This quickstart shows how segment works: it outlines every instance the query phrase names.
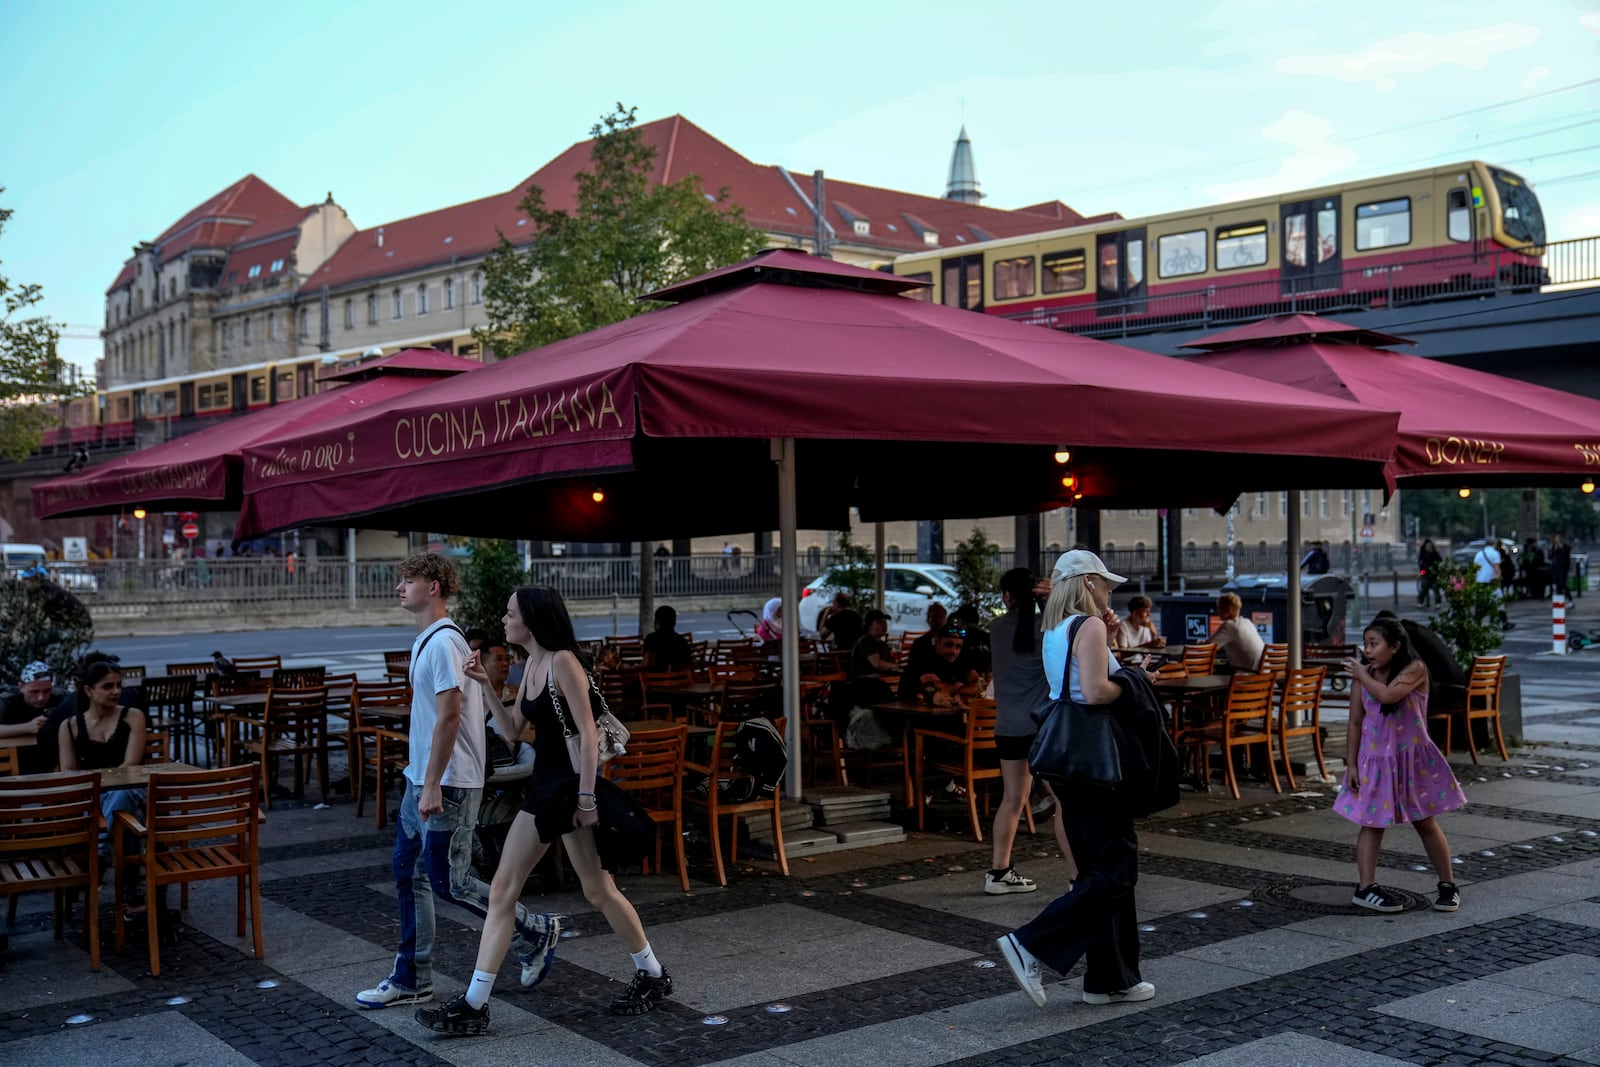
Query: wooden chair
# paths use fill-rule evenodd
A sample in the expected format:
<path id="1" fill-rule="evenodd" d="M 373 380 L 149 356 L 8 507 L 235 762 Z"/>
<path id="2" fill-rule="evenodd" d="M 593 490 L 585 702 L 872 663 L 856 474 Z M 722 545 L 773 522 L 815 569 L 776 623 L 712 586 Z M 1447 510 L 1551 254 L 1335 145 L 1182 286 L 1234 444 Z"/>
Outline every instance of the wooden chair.
<path id="1" fill-rule="evenodd" d="M 13 747 L 2 747 L 0 751 L 0 777 L 12 777 L 20 774 L 20 767 L 17 749 Z"/>
<path id="2" fill-rule="evenodd" d="M 929 771 L 953 775 L 965 789 L 969 816 L 975 840 L 981 843 L 984 839 L 977 803 L 980 784 L 984 791 L 984 818 L 990 817 L 991 810 L 988 783 L 1002 781 L 995 739 L 996 705 L 993 700 L 978 698 L 971 702 L 967 715 L 964 736 L 920 727 L 913 731 L 916 805 L 919 831 L 924 829 L 927 794 L 925 778 Z M 1035 832 L 1031 811 L 1025 805 L 1024 812 L 1029 833 Z"/>
<path id="3" fill-rule="evenodd" d="M 143 758 L 141 762 L 145 764 L 163 764 L 171 762 L 170 756 L 171 746 L 169 730 L 164 729 L 147 729 Z"/>
<path id="4" fill-rule="evenodd" d="M 604 765 L 604 775 L 625 791 L 632 793 L 654 822 L 670 831 L 674 845 L 681 889 L 686 893 L 690 890 L 684 846 L 683 801 L 683 773 L 687 728 L 680 724 L 667 729 L 632 732 L 626 752 L 616 755 Z M 661 865 L 661 836 L 658 832 L 654 867 L 659 870 Z"/>
<path id="5" fill-rule="evenodd" d="M 241 672 L 269 672 L 279 670 L 282 666 L 281 655 L 269 655 L 267 656 L 245 657 L 235 657 L 232 662 L 235 669 Z"/>
<path id="6" fill-rule="evenodd" d="M 212 660 L 201 661 L 170 663 L 166 664 L 166 671 L 168 676 L 185 676 L 203 680 L 217 670 Z"/>
<path id="7" fill-rule="evenodd" d="M 0 895 L 8 896 L 13 920 L 16 897 L 25 892 L 49 890 L 54 893 L 54 937 L 63 939 L 67 890 L 82 890 L 86 897 L 85 914 L 92 970 L 100 970 L 98 901 L 100 874 L 98 842 L 101 814 L 98 772 L 54 776 L 49 780 L 0 778 Z"/>
<path id="8" fill-rule="evenodd" d="M 1217 648 L 1216 643 L 1199 643 L 1186 645 L 1181 658 L 1182 665 L 1188 674 L 1203 675 L 1215 673 L 1215 663 Z"/>
<path id="9" fill-rule="evenodd" d="M 1219 721 L 1185 729 L 1179 734 L 1183 745 L 1197 750 L 1203 782 L 1208 779 L 1206 757 L 1211 746 L 1218 746 L 1221 751 L 1225 781 L 1233 797 L 1237 800 L 1240 796 L 1232 755 L 1234 748 L 1262 745 L 1265 749 L 1268 770 L 1275 792 L 1281 792 L 1273 758 L 1271 721 L 1274 680 L 1269 674 L 1237 674 L 1231 678 L 1226 705 Z"/>
<path id="10" fill-rule="evenodd" d="M 1321 696 L 1322 702 L 1336 712 L 1348 705 L 1351 679 L 1343 671 L 1329 668 Z M 1349 644 L 1326 644 L 1322 645 L 1307 645 L 1303 647 L 1303 657 L 1308 660 L 1340 661 L 1357 657 L 1357 646 Z"/>
<path id="11" fill-rule="evenodd" d="M 1320 726 L 1320 696 L 1326 672 L 1324 667 L 1294 669 L 1287 671 L 1280 696 L 1276 729 L 1280 760 L 1283 765 L 1288 788 L 1293 791 L 1297 786 L 1289 758 L 1288 743 L 1291 737 L 1307 736 L 1311 738 L 1320 775 L 1324 779 L 1329 778 L 1322 747 L 1322 732 Z M 1292 725 L 1298 717 L 1300 725 Z"/>
<path id="12" fill-rule="evenodd" d="M 263 806 L 270 810 L 272 785 L 276 782 L 277 760 L 287 756 L 294 757 L 294 790 L 296 796 L 302 795 L 304 782 L 309 778 L 309 762 L 317 761 L 319 776 L 319 799 L 327 801 L 328 783 L 324 736 L 326 714 L 326 687 L 274 688 L 269 692 L 263 715 L 258 719 L 252 716 L 228 715 L 229 763 L 234 765 L 240 756 L 251 754 L 262 763 Z"/>
<path id="13" fill-rule="evenodd" d="M 146 716 L 153 727 L 170 729 L 181 745 L 184 740 L 188 741 L 187 754 L 197 763 L 197 746 L 195 734 L 202 728 L 194 710 L 194 680 L 192 676 L 173 675 L 146 678 L 142 686 L 147 703 Z"/>
<path id="14" fill-rule="evenodd" d="M 264 958 L 259 881 L 258 794 L 261 788 L 260 769 L 255 765 L 211 770 L 152 773 L 147 786 L 145 818 L 141 820 L 124 811 L 117 811 L 112 833 L 117 899 L 124 899 L 124 880 L 142 866 L 148 904 L 146 918 L 151 976 L 160 976 L 159 889 L 166 885 L 221 878 L 237 880 L 237 934 L 244 937 L 247 910 L 253 931 L 255 958 Z M 120 952 L 125 946 L 125 909 L 115 908 L 116 945 Z M 141 844 L 136 853 L 127 846 L 136 839 Z"/>
<path id="15" fill-rule="evenodd" d="M 1256 668 L 1257 673 L 1271 673 L 1279 682 L 1283 680 L 1288 669 L 1289 657 L 1289 647 L 1287 643 L 1266 643 L 1263 647 L 1261 658 Z"/>
<path id="16" fill-rule="evenodd" d="M 726 780 L 743 778 L 732 766 L 733 749 L 732 738 L 740 723 L 719 720 L 712 738 L 708 762 L 701 764 L 685 760 L 683 768 L 705 776 L 708 782 L 707 796 L 686 795 L 686 802 L 706 809 L 712 855 L 719 886 L 726 887 L 728 883 L 721 848 L 721 816 L 731 816 L 729 862 L 737 862 L 738 820 L 741 815 L 770 815 L 775 856 L 783 876 L 788 877 L 789 871 L 783 842 L 781 818 L 782 788 L 775 788 L 771 796 L 743 802 L 732 803 L 721 800 L 719 784 Z M 785 736 L 786 720 L 780 718 L 773 721 L 780 736 Z"/>
<path id="17" fill-rule="evenodd" d="M 387 821 L 387 783 L 402 773 L 409 761 L 409 740 L 400 718 L 372 716 L 373 711 L 384 709 L 409 709 L 411 704 L 410 686 L 399 682 L 357 682 L 352 697 L 349 728 L 347 732 L 348 758 L 357 818 L 363 813 L 367 775 L 370 769 L 374 785 L 375 819 L 379 829 L 385 828 Z"/>
<path id="18" fill-rule="evenodd" d="M 302 688 L 325 685 L 326 667 L 319 665 L 298 668 L 277 668 L 271 671 L 271 684 L 273 688 Z"/>
<path id="19" fill-rule="evenodd" d="M 673 671 L 637 671 L 640 697 L 639 718 L 657 718 L 681 721 L 685 713 L 685 705 L 680 701 L 674 701 L 664 698 L 652 699 L 654 688 L 692 684 L 693 680 L 692 672 L 687 669 Z"/>
<path id="20" fill-rule="evenodd" d="M 1509 759 L 1503 736 L 1500 713 L 1501 688 L 1507 660 L 1505 655 L 1474 657 L 1467 681 L 1465 713 L 1465 731 L 1469 752 L 1475 765 L 1479 762 L 1473 727 L 1474 720 L 1485 720 L 1492 723 L 1493 735 L 1500 758 L 1504 761 Z"/>
<path id="21" fill-rule="evenodd" d="M 383 652 L 386 676 L 391 681 L 408 681 L 411 656 L 410 648 L 403 650 Z"/>
<path id="22" fill-rule="evenodd" d="M 227 744 L 227 714 L 219 710 L 196 713 L 197 739 L 203 737 L 206 748 L 206 762 L 225 765 L 232 760 Z M 212 674 L 206 680 L 207 697 L 214 698 L 267 693 L 270 689 L 270 679 L 252 675 L 231 676 Z"/>
<path id="23" fill-rule="evenodd" d="M 930 631 L 908 631 L 901 632 L 898 650 L 902 656 L 908 653 L 912 645 L 915 641 L 928 633 Z"/>
<path id="24" fill-rule="evenodd" d="M 147 673 L 145 665 L 119 665 L 117 669 L 125 686 L 137 685 L 143 681 Z"/>
<path id="25" fill-rule="evenodd" d="M 722 695 L 715 708 L 717 719 L 738 722 L 758 716 L 772 717 L 778 713 L 781 701 L 781 686 L 776 683 L 758 678 L 751 680 L 731 680 L 724 685 Z"/>

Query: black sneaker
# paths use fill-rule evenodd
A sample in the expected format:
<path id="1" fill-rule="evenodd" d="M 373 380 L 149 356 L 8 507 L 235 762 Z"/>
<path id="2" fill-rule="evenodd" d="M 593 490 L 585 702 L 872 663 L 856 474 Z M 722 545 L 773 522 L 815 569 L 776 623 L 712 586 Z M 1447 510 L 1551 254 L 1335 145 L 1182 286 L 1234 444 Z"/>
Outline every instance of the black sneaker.
<path id="1" fill-rule="evenodd" d="M 660 977 L 652 977 L 642 969 L 637 971 L 635 976 L 623 993 L 613 1000 L 611 1007 L 612 1013 L 620 1015 L 642 1015 L 654 1010 L 663 998 L 671 994 L 673 987 L 670 975 L 664 970 Z"/>
<path id="2" fill-rule="evenodd" d="M 1379 912 L 1390 913 L 1404 911 L 1404 904 L 1385 889 L 1377 884 L 1377 882 L 1365 887 L 1358 886 L 1352 898 L 1352 904 Z"/>
<path id="3" fill-rule="evenodd" d="M 463 992 L 441 1006 L 418 1008 L 413 1015 L 416 1021 L 427 1028 L 440 1033 L 466 1036 L 487 1034 L 489 1027 L 490 1017 L 487 1003 L 481 1008 L 473 1008 L 467 1001 Z"/>
<path id="4" fill-rule="evenodd" d="M 1437 898 L 1433 906 L 1434 910 L 1444 912 L 1457 912 L 1460 907 L 1460 896 L 1458 888 L 1454 883 L 1440 882 L 1437 888 Z"/>

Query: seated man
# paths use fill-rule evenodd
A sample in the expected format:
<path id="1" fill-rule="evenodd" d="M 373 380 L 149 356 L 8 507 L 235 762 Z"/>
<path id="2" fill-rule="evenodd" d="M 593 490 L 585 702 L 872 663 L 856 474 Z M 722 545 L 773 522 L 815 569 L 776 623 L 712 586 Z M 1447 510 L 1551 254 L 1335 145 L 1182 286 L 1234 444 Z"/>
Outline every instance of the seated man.
<path id="1" fill-rule="evenodd" d="M 885 639 L 888 628 L 888 616 L 880 610 L 870 610 L 865 617 L 865 631 L 853 647 L 848 673 L 851 681 L 899 673 L 899 668 Z"/>
<path id="2" fill-rule="evenodd" d="M 58 760 L 58 737 L 61 723 L 76 711 L 72 694 L 54 689 L 52 668 L 37 660 L 26 665 L 21 672 L 18 685 L 0 694 L 0 737 L 32 736 L 37 740 L 34 745 L 17 747 L 20 773 L 27 774 L 55 771 Z"/>
<path id="3" fill-rule="evenodd" d="M 949 614 L 947 609 L 940 601 L 931 601 L 928 606 L 925 617 L 928 627 L 927 631 L 913 641 L 907 653 L 908 662 L 912 657 L 925 659 L 932 656 L 934 639 L 945 626 Z"/>
<path id="4" fill-rule="evenodd" d="M 856 642 L 862 634 L 864 624 L 861 615 L 854 610 L 849 594 L 841 591 L 836 593 L 831 604 L 818 615 L 818 630 L 820 639 L 831 649 L 837 651 L 853 651 Z"/>
<path id="5" fill-rule="evenodd" d="M 989 673 L 992 663 L 990 636 L 980 625 L 980 612 L 974 604 L 962 604 L 950 617 L 950 622 L 964 631 L 963 656 L 968 666 L 982 673 Z"/>
<path id="6" fill-rule="evenodd" d="M 1228 669 L 1223 673 L 1254 672 L 1260 664 L 1264 647 L 1263 640 L 1252 622 L 1241 617 L 1242 602 L 1235 593 L 1223 593 L 1216 600 L 1216 612 L 1222 622 L 1211 638 L 1218 647 L 1218 654 L 1225 658 Z"/>
<path id="7" fill-rule="evenodd" d="M 952 697 L 961 693 L 976 693 L 980 677 L 979 672 L 968 664 L 963 655 L 965 641 L 963 633 L 958 627 L 946 626 L 938 632 L 930 654 L 920 654 L 914 645 L 901 678 L 898 695 L 902 701 L 916 701 L 925 689 L 932 687 L 937 695 L 942 693 Z"/>
<path id="8" fill-rule="evenodd" d="M 688 641 L 675 631 L 677 616 L 676 610 L 667 604 L 656 608 L 654 616 L 655 629 L 642 640 L 644 670 L 657 672 L 688 670 L 691 666 L 691 651 Z"/>
<path id="9" fill-rule="evenodd" d="M 1157 634 L 1151 622 L 1152 602 L 1148 597 L 1135 594 L 1128 603 L 1126 613 L 1113 637 L 1113 647 L 1120 649 L 1149 648 L 1160 648 L 1166 646 L 1165 638 Z"/>

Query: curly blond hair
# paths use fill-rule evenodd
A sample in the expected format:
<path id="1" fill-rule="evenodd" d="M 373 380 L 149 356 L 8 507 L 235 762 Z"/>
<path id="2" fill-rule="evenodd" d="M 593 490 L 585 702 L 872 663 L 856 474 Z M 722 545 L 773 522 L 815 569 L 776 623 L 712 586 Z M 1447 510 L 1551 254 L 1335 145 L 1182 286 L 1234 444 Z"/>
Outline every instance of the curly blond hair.
<path id="1" fill-rule="evenodd" d="M 428 552 L 415 554 L 407 558 L 399 565 L 398 574 L 401 579 L 419 578 L 426 581 L 438 583 L 441 597 L 447 600 L 459 590 L 459 580 L 455 567 L 448 559 L 437 553 Z"/>

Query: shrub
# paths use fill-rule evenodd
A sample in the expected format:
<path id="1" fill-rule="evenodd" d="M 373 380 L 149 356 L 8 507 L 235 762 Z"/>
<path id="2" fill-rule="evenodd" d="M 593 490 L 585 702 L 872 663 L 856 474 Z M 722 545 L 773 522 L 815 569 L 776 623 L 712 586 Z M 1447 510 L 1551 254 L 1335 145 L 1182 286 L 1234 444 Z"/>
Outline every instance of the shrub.
<path id="1" fill-rule="evenodd" d="M 956 544 L 956 588 L 963 604 L 971 604 L 977 607 L 982 615 L 991 616 L 998 612 L 1002 602 L 998 590 L 1000 571 L 997 561 L 998 546 L 987 537 L 983 530 L 975 527 L 969 538 Z"/>
<path id="2" fill-rule="evenodd" d="M 846 529 L 839 533 L 834 555 L 837 561 L 827 571 L 827 581 L 831 591 L 848 593 L 852 608 L 864 616 L 867 611 L 878 606 L 876 599 L 876 568 L 874 553 L 865 546 L 854 543 L 850 530 Z"/>
<path id="3" fill-rule="evenodd" d="M 0 657 L 0 681 L 13 684 L 19 679 L 22 668 L 32 661 L 47 662 L 61 679 L 75 675 L 75 664 L 93 640 L 93 623 L 88 609 L 73 595 L 52 581 L 40 578 L 0 580 Z"/>
<path id="4" fill-rule="evenodd" d="M 454 618 L 464 629 L 481 628 L 497 640 L 504 637 L 502 622 L 508 600 L 518 587 L 529 580 L 514 542 L 495 539 L 474 539 L 467 542 L 471 554 L 460 564 L 460 585 Z"/>
<path id="5" fill-rule="evenodd" d="M 1497 584 L 1476 582 L 1474 568 L 1445 560 L 1435 566 L 1436 583 L 1443 595 L 1443 607 L 1429 619 L 1429 625 L 1454 651 L 1464 670 L 1469 670 L 1474 656 L 1489 654 L 1503 644 L 1500 620 L 1501 602 L 1496 594 Z"/>

